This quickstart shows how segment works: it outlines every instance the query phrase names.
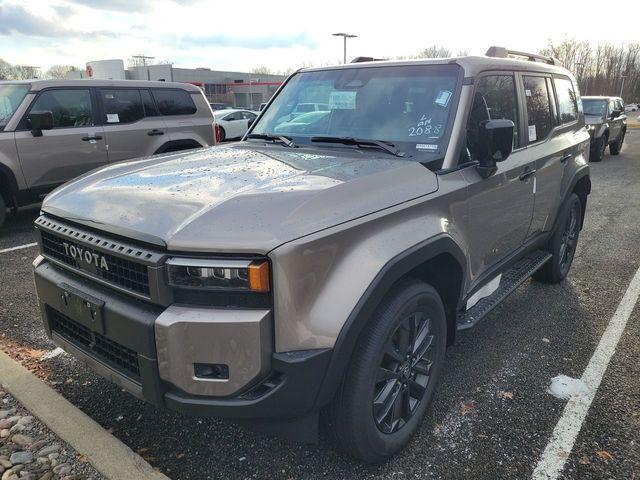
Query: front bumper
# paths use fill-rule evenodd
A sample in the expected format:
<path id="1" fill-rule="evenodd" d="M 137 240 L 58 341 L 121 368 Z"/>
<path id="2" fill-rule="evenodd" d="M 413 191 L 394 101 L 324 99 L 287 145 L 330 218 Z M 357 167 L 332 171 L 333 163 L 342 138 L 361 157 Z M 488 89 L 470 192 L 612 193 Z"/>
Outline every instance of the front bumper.
<path id="1" fill-rule="evenodd" d="M 190 414 L 237 418 L 291 418 L 303 416 L 315 408 L 317 396 L 331 355 L 331 349 L 323 349 L 281 353 L 272 353 L 272 319 L 270 310 L 219 309 L 173 305 L 166 308 L 135 299 L 83 278 L 40 257 L 34 263 L 35 283 L 46 331 L 55 343 L 87 364 L 101 375 L 138 397 L 154 405 Z M 229 365 L 229 373 L 226 379 L 196 378 L 194 363 Z"/>

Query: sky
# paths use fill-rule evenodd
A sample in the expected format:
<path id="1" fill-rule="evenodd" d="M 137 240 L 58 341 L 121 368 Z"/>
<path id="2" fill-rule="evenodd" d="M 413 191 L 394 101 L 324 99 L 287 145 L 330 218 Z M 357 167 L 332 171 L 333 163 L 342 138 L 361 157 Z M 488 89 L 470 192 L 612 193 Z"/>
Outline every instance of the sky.
<path id="1" fill-rule="evenodd" d="M 278 71 L 313 65 L 335 64 L 342 61 L 342 39 L 330 35 L 336 31 L 359 35 L 348 42 L 348 59 L 359 55 L 379 57 L 411 56 L 432 45 L 444 46 L 454 52 L 465 50 L 472 54 L 483 54 L 490 45 L 505 46 L 515 50 L 536 51 L 544 47 L 549 40 L 560 41 L 565 38 L 587 39 L 595 43 L 611 42 L 616 44 L 640 42 L 640 0 L 622 0 L 615 3 L 619 12 L 623 12 L 617 24 L 598 15 L 603 2 L 591 0 L 552 0 L 520 1 L 485 0 L 479 1 L 396 0 L 392 2 L 333 0 L 281 0 L 260 1 L 162 0 L 0 0 L 0 58 L 15 64 L 37 66 L 45 70 L 54 64 L 69 64 L 84 68 L 86 61 L 117 58 L 127 61 L 133 54 L 146 54 L 184 68 L 207 67 L 212 69 L 246 71 L 262 66 Z"/>

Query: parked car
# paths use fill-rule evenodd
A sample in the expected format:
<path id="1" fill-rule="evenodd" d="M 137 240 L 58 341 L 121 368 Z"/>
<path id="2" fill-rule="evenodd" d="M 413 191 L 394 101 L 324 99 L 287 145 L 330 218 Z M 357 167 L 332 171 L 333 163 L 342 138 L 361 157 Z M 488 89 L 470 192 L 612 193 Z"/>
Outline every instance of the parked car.
<path id="1" fill-rule="evenodd" d="M 199 88 L 186 84 L 162 82 L 82 80 L 35 80 L 19 82 L 0 82 L 0 227 L 5 220 L 7 209 L 38 201 L 53 188 L 94 168 L 121 160 L 211 145 L 215 143 L 212 114 Z"/>
<path id="2" fill-rule="evenodd" d="M 590 157 L 591 161 L 598 162 L 602 160 L 607 146 L 609 146 L 610 155 L 618 155 L 623 145 L 624 140 L 627 128 L 627 118 L 624 113 L 623 100 L 619 97 L 595 96 L 586 96 L 582 98 L 586 124 L 591 138 L 591 152 Z"/>
<path id="3" fill-rule="evenodd" d="M 247 131 L 252 122 L 256 119 L 257 115 L 256 113 L 248 110 L 234 109 L 226 109 L 224 110 L 214 111 L 214 115 L 218 132 L 218 141 L 222 142 L 222 141 L 241 138 Z"/>
<path id="4" fill-rule="evenodd" d="M 634 112 L 639 110 L 640 108 L 640 106 L 637 104 L 632 103 L 630 104 L 625 105 L 624 110 L 626 112 Z"/>
<path id="5" fill-rule="evenodd" d="M 588 160 L 589 140 L 575 77 L 550 58 L 526 54 L 530 61 L 507 58 L 515 52 L 493 47 L 486 57 L 360 63 L 296 71 L 239 143 L 97 170 L 49 194 L 36 223 L 41 255 L 34 262 L 36 288 L 46 330 L 53 341 L 126 390 L 156 406 L 193 414 L 241 418 L 309 441 L 317 434 L 320 410 L 324 409 L 329 428 L 341 448 L 364 462 L 382 462 L 401 450 L 420 427 L 445 365 L 445 351 L 460 330 L 470 329 L 531 275 L 540 282 L 559 283 L 567 276 L 575 253 L 591 187 Z M 324 99 L 331 110 L 303 133 L 279 127 L 298 99 L 313 97 Z"/>
<path id="6" fill-rule="evenodd" d="M 226 110 L 235 108 L 231 105 L 222 103 L 210 103 L 211 108 L 213 111 L 222 110 Z"/>

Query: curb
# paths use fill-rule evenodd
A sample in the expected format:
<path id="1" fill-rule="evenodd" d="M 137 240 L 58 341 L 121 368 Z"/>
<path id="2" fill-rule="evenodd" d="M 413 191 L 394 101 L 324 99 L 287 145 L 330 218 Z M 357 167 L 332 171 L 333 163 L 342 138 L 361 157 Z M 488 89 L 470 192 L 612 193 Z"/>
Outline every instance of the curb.
<path id="1" fill-rule="evenodd" d="M 5 389 L 25 408 L 80 454 L 85 455 L 91 464 L 105 477 L 110 480 L 134 479 L 139 480 L 170 480 L 165 475 L 155 470 L 138 455 L 85 414 L 25 368 L 0 350 L 0 381 Z"/>

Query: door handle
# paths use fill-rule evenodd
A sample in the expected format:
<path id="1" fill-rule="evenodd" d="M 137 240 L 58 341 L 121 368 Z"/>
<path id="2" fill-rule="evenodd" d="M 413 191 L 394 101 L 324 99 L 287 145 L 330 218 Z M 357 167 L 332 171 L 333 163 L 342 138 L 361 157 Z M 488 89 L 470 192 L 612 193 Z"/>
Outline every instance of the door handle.
<path id="1" fill-rule="evenodd" d="M 164 132 L 158 129 L 153 129 L 147 132 L 147 135 L 152 136 L 157 136 L 164 135 Z"/>
<path id="2" fill-rule="evenodd" d="M 564 154 L 561 159 L 561 163 L 565 163 L 572 158 L 572 154 L 570 153 L 566 153 L 568 154 Z"/>
<path id="3" fill-rule="evenodd" d="M 524 181 L 529 177 L 535 174 L 536 173 L 536 169 L 530 169 L 527 167 L 524 172 L 519 175 L 519 180 Z"/>
<path id="4" fill-rule="evenodd" d="M 97 135 L 93 136 L 85 136 L 80 139 L 83 141 L 101 140 L 104 137 Z"/>

